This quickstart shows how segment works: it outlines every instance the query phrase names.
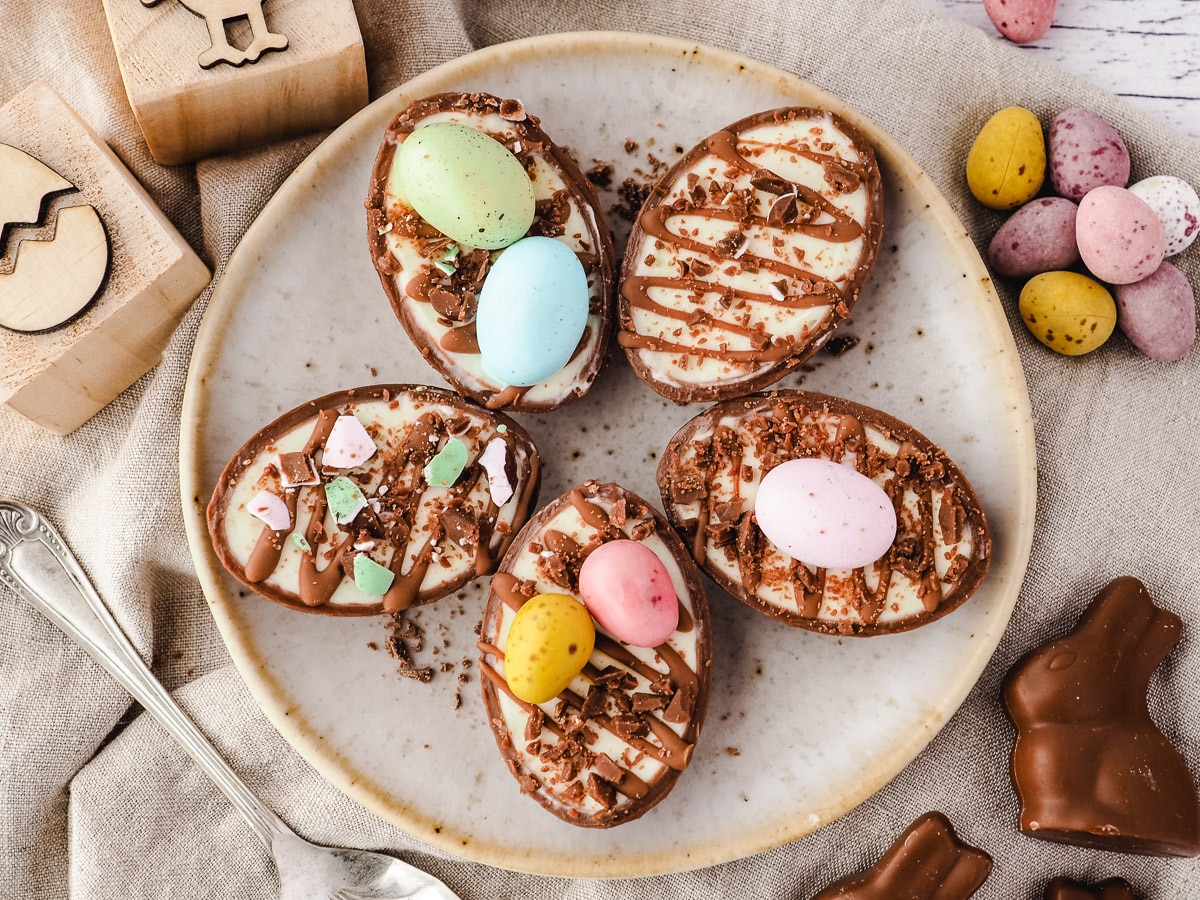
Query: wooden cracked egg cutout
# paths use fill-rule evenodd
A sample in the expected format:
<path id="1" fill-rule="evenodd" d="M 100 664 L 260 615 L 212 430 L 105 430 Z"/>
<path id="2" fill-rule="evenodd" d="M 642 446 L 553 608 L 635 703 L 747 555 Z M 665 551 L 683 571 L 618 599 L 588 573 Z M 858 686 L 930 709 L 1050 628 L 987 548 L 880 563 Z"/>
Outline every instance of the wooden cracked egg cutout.
<path id="1" fill-rule="evenodd" d="M 236 66 L 256 62 L 264 52 L 275 50 L 284 51 L 288 46 L 288 39 L 286 35 L 271 32 L 266 22 L 261 0 L 179 0 L 184 8 L 205 20 L 211 43 L 210 47 L 199 55 L 198 62 L 201 68 L 209 69 L 223 62 Z M 247 19 L 252 33 L 252 40 L 243 51 L 230 43 L 226 31 L 226 23 L 239 19 Z M 163 0 L 142 0 L 143 5 L 149 8 L 157 5 Z"/>
<path id="2" fill-rule="evenodd" d="M 55 329 L 81 314 L 99 294 L 108 270 L 110 254 L 107 232 L 95 208 L 84 202 L 74 185 L 45 164 L 15 147 L 0 143 L 0 326 L 15 331 L 29 333 Z M 65 202 L 55 202 L 66 194 Z"/>

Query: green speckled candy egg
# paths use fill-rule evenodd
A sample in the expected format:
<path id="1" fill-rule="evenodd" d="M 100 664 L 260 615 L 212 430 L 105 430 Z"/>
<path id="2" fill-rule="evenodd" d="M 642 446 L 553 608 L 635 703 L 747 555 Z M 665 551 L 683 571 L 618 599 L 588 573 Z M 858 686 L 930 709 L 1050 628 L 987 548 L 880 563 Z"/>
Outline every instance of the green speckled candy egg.
<path id="1" fill-rule="evenodd" d="M 1022 289 L 1019 304 L 1022 319 L 1035 337 L 1049 348 L 1061 354 L 1076 356 L 1088 353 L 1105 343 L 1114 329 L 1116 321 L 1116 306 L 1111 294 L 1099 283 L 1088 277 L 1069 271 L 1052 271 L 1035 276 Z"/>
<path id="2" fill-rule="evenodd" d="M 979 201 L 989 207 L 1002 210 L 1015 208 L 1027 202 L 1037 195 L 1044 181 L 1046 166 L 1045 142 L 1040 122 L 1030 110 L 1014 106 L 997 111 L 983 126 L 970 149 L 966 165 L 966 175 L 970 190 Z"/>
<path id="3" fill-rule="evenodd" d="M 450 238 L 469 247 L 495 249 L 506 247 L 524 236 L 534 220 L 535 201 L 532 183 L 519 159 L 501 143 L 482 131 L 454 122 L 436 122 L 417 129 L 399 146 L 393 160 L 389 190 L 407 202 L 421 217 Z"/>
<path id="4" fill-rule="evenodd" d="M 545 702 L 557 696 L 583 668 L 591 656 L 595 640 L 595 628 L 588 610 L 581 602 L 568 595 L 557 593 L 535 595 L 523 604 L 513 619 L 504 648 L 505 677 L 512 692 L 520 699 L 533 704 Z"/>

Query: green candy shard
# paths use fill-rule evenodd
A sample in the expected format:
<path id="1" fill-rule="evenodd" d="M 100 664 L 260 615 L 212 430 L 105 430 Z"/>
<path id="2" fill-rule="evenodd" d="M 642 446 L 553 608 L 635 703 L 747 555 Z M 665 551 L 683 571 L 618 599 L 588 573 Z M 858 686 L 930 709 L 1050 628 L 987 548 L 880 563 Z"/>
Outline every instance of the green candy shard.
<path id="1" fill-rule="evenodd" d="M 435 266 L 446 275 L 452 275 L 457 271 L 455 266 L 449 262 L 439 261 L 435 262 Z"/>
<path id="2" fill-rule="evenodd" d="M 364 554 L 357 554 L 354 559 L 354 580 L 356 585 L 361 592 L 370 596 L 383 596 L 393 583 L 395 576 L 392 571 L 376 562 Z"/>
<path id="3" fill-rule="evenodd" d="M 424 475 L 428 484 L 432 486 L 449 487 L 455 483 L 467 465 L 468 453 L 466 445 L 460 440 L 452 437 L 445 445 L 430 461 L 424 468 Z"/>
<path id="4" fill-rule="evenodd" d="M 355 517 L 367 504 L 365 496 L 354 482 L 343 476 L 339 476 L 325 485 L 325 492 L 329 509 L 335 520 L 338 524 L 345 524 L 351 522 Z"/>
<path id="5" fill-rule="evenodd" d="M 508 432 L 507 426 L 503 423 L 497 424 L 496 430 L 498 434 L 504 434 Z"/>
<path id="6" fill-rule="evenodd" d="M 290 536 L 292 543 L 300 550 L 306 553 L 311 553 L 312 549 L 311 546 L 305 537 L 297 532 L 292 532 Z"/>

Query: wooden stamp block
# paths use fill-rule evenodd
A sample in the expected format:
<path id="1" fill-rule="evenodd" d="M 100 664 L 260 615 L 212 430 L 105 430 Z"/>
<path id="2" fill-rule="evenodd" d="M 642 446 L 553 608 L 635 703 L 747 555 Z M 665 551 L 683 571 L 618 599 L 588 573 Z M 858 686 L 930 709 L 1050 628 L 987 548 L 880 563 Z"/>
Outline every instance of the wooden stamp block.
<path id="1" fill-rule="evenodd" d="M 207 268 L 110 148 L 47 84 L 38 81 L 0 108 L 0 402 L 55 433 L 71 433 L 157 363 L 167 342 L 186 310 L 210 280 Z"/>
<path id="2" fill-rule="evenodd" d="M 170 166 L 338 125 L 368 102 L 364 47 L 350 0 L 103 0 L 128 98 L 155 160 Z"/>

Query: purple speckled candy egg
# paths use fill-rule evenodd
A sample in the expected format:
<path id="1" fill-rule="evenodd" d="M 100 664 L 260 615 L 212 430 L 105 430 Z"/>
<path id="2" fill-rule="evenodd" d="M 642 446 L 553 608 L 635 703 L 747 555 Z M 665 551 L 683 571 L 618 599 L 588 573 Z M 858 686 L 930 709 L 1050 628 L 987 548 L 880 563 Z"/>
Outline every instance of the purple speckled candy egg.
<path id="1" fill-rule="evenodd" d="M 1015 43 L 1022 44 L 1031 42 L 1043 36 L 1052 24 L 1057 0 L 984 0 L 984 7 L 989 17 L 995 26 L 1006 38 Z"/>
<path id="2" fill-rule="evenodd" d="M 1071 108 L 1060 113 L 1053 121 L 1049 130 L 1049 165 L 1052 185 L 1059 195 L 1078 202 L 1091 190 L 1102 185 L 1127 186 L 1130 173 L 1130 160 L 1127 148 L 1115 128 L 1097 114 L 1085 108 Z"/>
<path id="3" fill-rule="evenodd" d="M 990 244 L 988 254 L 990 264 L 998 274 L 1013 278 L 1026 278 L 1044 272 L 1067 269 L 1080 259 L 1075 234 L 1078 206 L 1070 200 L 1055 197 L 1036 199 L 1019 208 L 999 229 Z"/>
<path id="4" fill-rule="evenodd" d="M 1195 342 L 1197 331 L 1195 300 L 1191 286 L 1186 276 L 1170 263 L 1164 262 L 1147 279 L 1115 288 L 1119 327 L 1136 347 L 1152 359 L 1163 362 L 1177 361 L 1186 355 Z"/>
<path id="5" fill-rule="evenodd" d="M 1076 237 L 1081 259 L 1095 277 L 1113 284 L 1127 284 L 1144 279 L 1156 270 L 1164 258 L 1165 234 L 1162 224 L 1153 211 L 1142 199 L 1125 188 L 1108 185 L 1094 188 L 1080 201 L 1076 222 Z"/>
<path id="6" fill-rule="evenodd" d="M 1144 179 L 1131 186 L 1129 190 L 1141 198 L 1150 206 L 1164 226 L 1166 238 L 1165 257 L 1172 257 L 1190 246 L 1200 232 L 1200 197 L 1191 185 L 1179 178 L 1167 175 L 1158 175 Z"/>

